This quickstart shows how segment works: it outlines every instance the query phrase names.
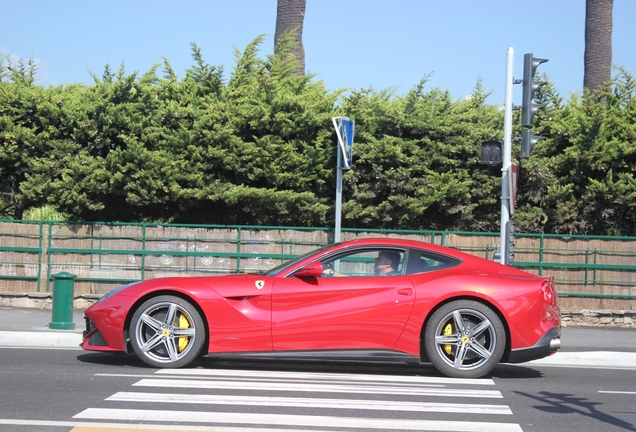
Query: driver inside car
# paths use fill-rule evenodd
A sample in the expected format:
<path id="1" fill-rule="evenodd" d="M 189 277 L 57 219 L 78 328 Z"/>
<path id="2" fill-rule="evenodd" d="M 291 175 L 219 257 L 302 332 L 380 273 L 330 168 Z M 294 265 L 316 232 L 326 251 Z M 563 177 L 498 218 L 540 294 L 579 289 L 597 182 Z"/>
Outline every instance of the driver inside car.
<path id="1" fill-rule="evenodd" d="M 400 259 L 400 253 L 393 251 L 381 251 L 375 261 L 374 268 L 375 275 L 380 276 L 392 276 L 400 274 L 397 271 L 399 265 Z"/>

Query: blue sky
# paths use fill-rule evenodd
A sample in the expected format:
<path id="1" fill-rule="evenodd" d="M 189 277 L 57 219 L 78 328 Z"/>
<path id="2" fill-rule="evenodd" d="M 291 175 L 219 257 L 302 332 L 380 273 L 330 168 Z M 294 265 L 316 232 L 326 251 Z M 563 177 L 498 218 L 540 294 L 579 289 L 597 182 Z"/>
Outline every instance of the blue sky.
<path id="1" fill-rule="evenodd" d="M 328 89 L 372 87 L 377 90 L 395 87 L 398 94 L 404 94 L 430 73 L 427 89 L 435 87 L 451 91 L 454 98 L 462 98 L 471 92 L 480 77 L 486 90 L 493 91 L 487 103 L 502 104 L 504 96 L 506 53 L 509 46 L 515 50 L 515 78 L 522 78 L 523 53 L 531 52 L 537 57 L 550 59 L 538 69 L 546 74 L 566 100 L 572 92 L 581 91 L 583 79 L 585 0 L 307 0 L 303 39 L 306 53 L 306 69 L 324 81 Z M 127 72 L 145 72 L 166 57 L 180 78 L 193 65 L 189 43 L 196 42 L 208 64 L 223 65 L 228 78 L 234 66 L 234 47 L 242 50 L 261 33 L 267 35 L 259 53 L 264 57 L 272 52 L 277 0 L 54 0 L 0 0 L 0 52 L 25 59 L 33 56 L 40 65 L 39 84 L 43 86 L 93 82 L 88 69 L 100 77 L 107 62 L 116 71 L 123 61 Z M 614 0 L 613 62 L 636 74 L 636 23 L 636 0 Z M 515 86 L 515 103 L 520 104 L 520 86 Z"/>

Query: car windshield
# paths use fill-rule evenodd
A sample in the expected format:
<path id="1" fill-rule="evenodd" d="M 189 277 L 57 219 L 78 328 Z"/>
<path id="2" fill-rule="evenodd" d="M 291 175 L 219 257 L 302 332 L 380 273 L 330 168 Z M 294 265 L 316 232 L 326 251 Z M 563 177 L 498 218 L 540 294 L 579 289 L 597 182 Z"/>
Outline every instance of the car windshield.
<path id="1" fill-rule="evenodd" d="M 271 269 L 260 272 L 260 274 L 268 276 L 275 276 L 282 272 L 288 268 L 301 261 L 312 255 L 317 254 L 335 245 L 331 244 L 321 248 L 313 250 L 305 254 L 301 255 L 283 263 L 282 264 Z"/>

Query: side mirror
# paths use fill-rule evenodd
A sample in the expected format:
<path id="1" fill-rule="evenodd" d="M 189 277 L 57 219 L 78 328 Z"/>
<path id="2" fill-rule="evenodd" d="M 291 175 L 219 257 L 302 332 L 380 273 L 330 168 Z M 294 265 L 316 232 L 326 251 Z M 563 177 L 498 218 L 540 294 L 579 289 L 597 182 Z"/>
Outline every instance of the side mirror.
<path id="1" fill-rule="evenodd" d="M 321 262 L 312 262 L 303 266 L 294 273 L 296 277 L 318 277 L 322 276 L 323 267 Z"/>

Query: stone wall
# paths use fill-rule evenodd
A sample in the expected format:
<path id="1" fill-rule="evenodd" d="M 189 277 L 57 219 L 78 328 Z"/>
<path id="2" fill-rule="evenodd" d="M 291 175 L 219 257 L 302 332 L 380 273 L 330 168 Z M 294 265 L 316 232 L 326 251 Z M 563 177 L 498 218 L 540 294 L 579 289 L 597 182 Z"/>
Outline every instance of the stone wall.
<path id="1" fill-rule="evenodd" d="M 52 309 L 53 301 L 52 294 L 48 293 L 0 293 L 0 306 L 22 308 L 30 308 L 48 310 Z M 85 310 L 97 301 L 102 295 L 74 295 L 74 309 L 79 310 Z"/>
<path id="2" fill-rule="evenodd" d="M 571 327 L 578 326 L 620 327 L 623 328 L 636 328 L 636 311 L 614 310 L 562 310 L 562 325 Z"/>

